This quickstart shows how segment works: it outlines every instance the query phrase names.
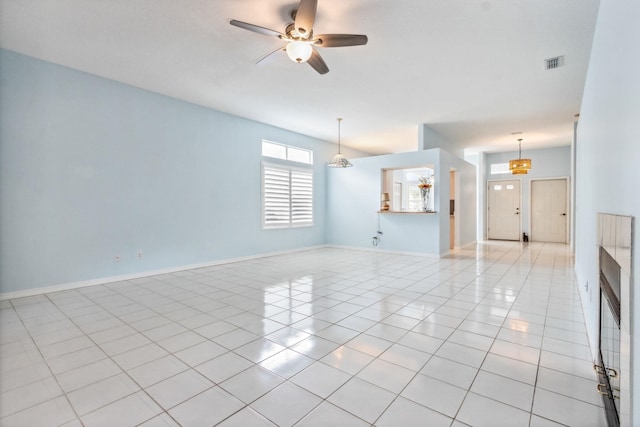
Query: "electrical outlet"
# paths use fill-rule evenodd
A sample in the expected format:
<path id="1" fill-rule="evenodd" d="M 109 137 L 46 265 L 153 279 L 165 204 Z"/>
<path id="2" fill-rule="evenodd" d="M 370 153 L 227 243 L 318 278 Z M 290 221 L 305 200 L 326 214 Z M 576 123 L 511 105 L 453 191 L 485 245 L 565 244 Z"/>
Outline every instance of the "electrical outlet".
<path id="1" fill-rule="evenodd" d="M 143 255 L 141 251 L 140 251 L 138 252 L 137 253 L 137 258 L 140 259 L 144 256 Z"/>
<path id="2" fill-rule="evenodd" d="M 115 255 L 117 256 L 114 256 L 114 262 L 118 263 L 119 262 L 120 262 L 121 257 L 119 255 Z"/>

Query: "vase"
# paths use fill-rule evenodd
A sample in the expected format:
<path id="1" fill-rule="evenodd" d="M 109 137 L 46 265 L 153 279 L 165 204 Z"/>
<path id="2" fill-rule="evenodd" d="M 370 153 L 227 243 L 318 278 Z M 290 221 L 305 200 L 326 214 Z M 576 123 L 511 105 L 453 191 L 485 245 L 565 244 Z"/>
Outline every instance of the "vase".
<path id="1" fill-rule="evenodd" d="M 429 212 L 430 210 L 430 204 L 429 206 L 430 200 L 429 196 L 430 192 L 430 188 L 429 188 L 423 187 L 425 188 L 420 188 L 422 200 L 422 211 L 425 212 Z"/>

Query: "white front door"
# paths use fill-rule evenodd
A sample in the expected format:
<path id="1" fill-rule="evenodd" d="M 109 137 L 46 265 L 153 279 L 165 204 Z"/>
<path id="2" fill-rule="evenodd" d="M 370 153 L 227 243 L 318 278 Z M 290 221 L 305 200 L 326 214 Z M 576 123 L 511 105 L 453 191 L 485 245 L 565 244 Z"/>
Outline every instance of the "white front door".
<path id="1" fill-rule="evenodd" d="M 531 241 L 566 243 L 567 235 L 567 179 L 552 179 L 550 180 L 535 180 L 531 181 Z"/>
<path id="2" fill-rule="evenodd" d="M 488 238 L 502 240 L 520 240 L 520 180 L 507 180 L 503 181 L 488 181 Z"/>

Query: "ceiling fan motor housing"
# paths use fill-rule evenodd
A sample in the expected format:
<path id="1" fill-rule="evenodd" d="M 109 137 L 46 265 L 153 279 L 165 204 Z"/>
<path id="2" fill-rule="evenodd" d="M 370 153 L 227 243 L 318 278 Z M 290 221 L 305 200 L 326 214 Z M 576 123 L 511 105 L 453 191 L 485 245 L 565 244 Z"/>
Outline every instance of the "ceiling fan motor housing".
<path id="1" fill-rule="evenodd" d="M 288 39 L 293 40 L 307 41 L 311 40 L 313 35 L 313 31 L 310 31 L 304 35 L 299 33 L 295 28 L 295 27 L 294 23 L 289 23 L 291 24 L 288 24 L 285 30 L 285 34 Z"/>

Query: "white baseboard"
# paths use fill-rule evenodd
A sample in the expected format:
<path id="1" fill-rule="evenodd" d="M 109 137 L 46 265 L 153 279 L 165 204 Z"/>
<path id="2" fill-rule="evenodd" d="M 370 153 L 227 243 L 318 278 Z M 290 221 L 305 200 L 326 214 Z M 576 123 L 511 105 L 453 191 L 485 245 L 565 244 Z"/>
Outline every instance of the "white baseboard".
<path id="1" fill-rule="evenodd" d="M 423 257 L 437 259 L 441 257 L 436 254 L 421 252 L 406 251 L 402 251 L 382 249 L 378 247 L 359 247 L 339 245 L 328 244 L 324 247 L 332 248 L 349 250 L 360 251 L 372 252 L 392 254 L 400 255 L 419 256 Z"/>
<path id="2" fill-rule="evenodd" d="M 0 293 L 0 301 L 4 300 L 34 296 L 54 292 L 76 289 L 95 285 L 112 283 L 122 281 L 130 280 L 164 274 L 233 263 L 305 251 L 322 248 L 332 248 L 359 251 L 383 253 L 399 255 L 419 256 L 427 258 L 437 259 L 441 257 L 436 254 L 418 252 L 390 250 L 378 248 L 359 247 L 327 244 L 328 245 L 318 245 L 288 250 L 271 252 L 241 257 L 225 259 L 154 270 L 139 272 L 125 275 L 113 276 L 99 278 L 67 283 L 42 287 L 10 292 Z M 475 242 L 462 246 L 465 247 L 477 244 Z"/>
<path id="3" fill-rule="evenodd" d="M 454 251 L 462 250 L 472 248 L 470 247 L 475 247 L 478 243 L 477 241 L 473 241 L 460 246 L 455 246 Z"/>
<path id="4" fill-rule="evenodd" d="M 47 293 L 56 292 L 103 284 L 148 277 L 158 275 L 214 266 L 281 255 L 327 247 L 327 245 L 316 245 L 307 247 L 288 250 L 265 253 L 255 255 L 226 259 L 194 264 L 180 266 L 116 276 L 106 277 L 74 282 L 29 289 L 4 293 L 0 293 L 0 301 L 4 300 L 34 296 Z"/>

